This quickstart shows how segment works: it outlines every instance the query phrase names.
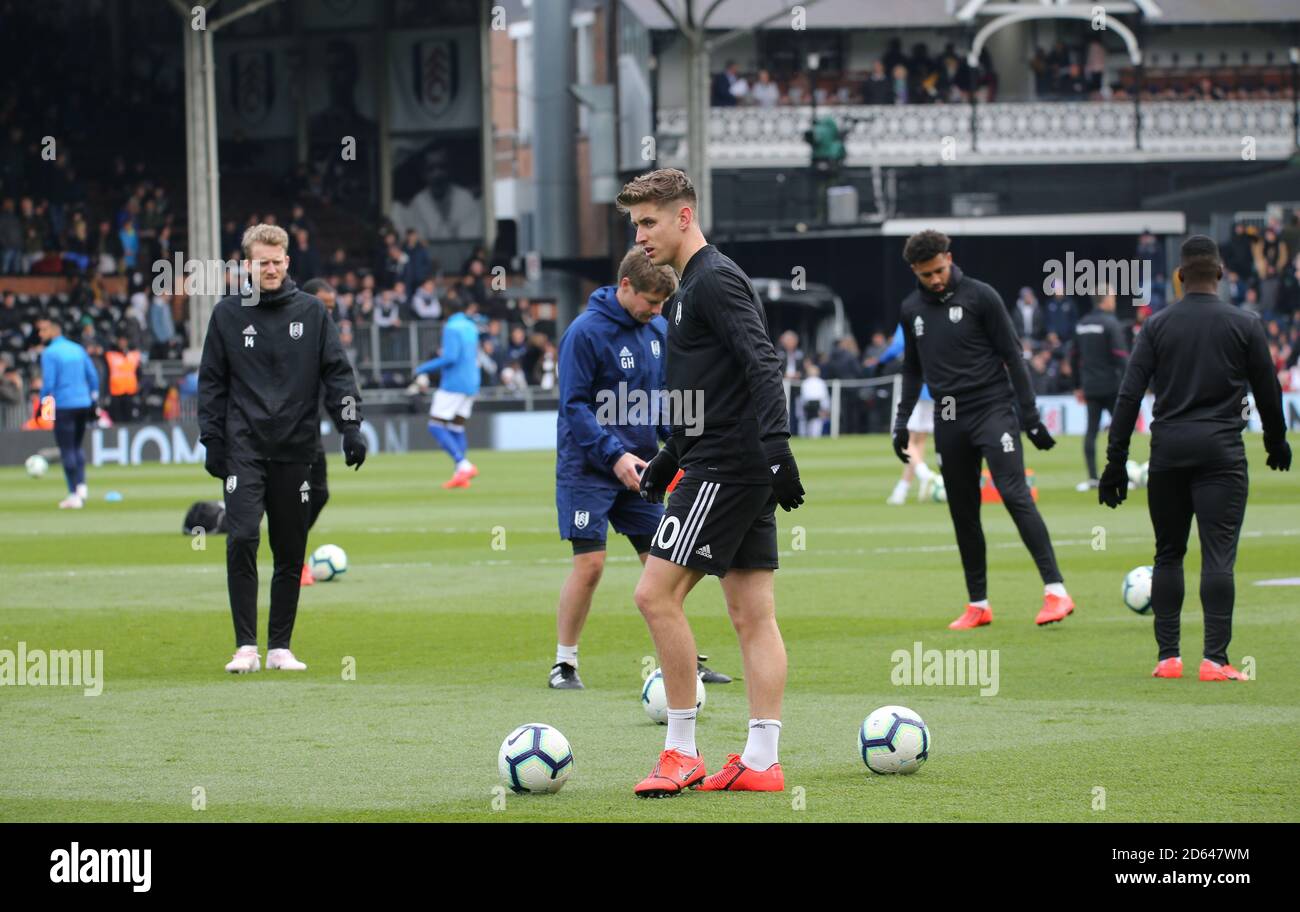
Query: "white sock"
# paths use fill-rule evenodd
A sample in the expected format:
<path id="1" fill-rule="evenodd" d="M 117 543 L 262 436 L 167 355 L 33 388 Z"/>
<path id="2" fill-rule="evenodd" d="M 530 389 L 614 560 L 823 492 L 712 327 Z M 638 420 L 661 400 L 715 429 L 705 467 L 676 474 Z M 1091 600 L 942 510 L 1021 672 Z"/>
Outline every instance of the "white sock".
<path id="1" fill-rule="evenodd" d="M 924 462 L 920 462 L 915 467 L 915 475 L 923 481 L 927 481 L 935 475 Z"/>
<path id="2" fill-rule="evenodd" d="M 556 664 L 562 663 L 566 663 L 572 666 L 576 669 L 578 666 L 578 645 L 567 646 L 557 643 L 556 656 Z"/>
<path id="3" fill-rule="evenodd" d="M 745 766 L 759 771 L 766 770 L 778 761 L 778 746 L 781 724 L 780 720 L 764 719 L 750 719 L 746 745 L 741 759 Z"/>
<path id="4" fill-rule="evenodd" d="M 989 602 L 986 598 L 982 600 L 976 601 L 970 603 L 971 606 L 982 609 L 989 609 Z"/>
<path id="5" fill-rule="evenodd" d="M 468 471 L 473 468 L 473 464 L 466 458 L 462 458 L 456 465 L 456 471 Z"/>
<path id="6" fill-rule="evenodd" d="M 676 710 L 671 708 L 667 710 L 668 720 L 668 730 L 665 743 L 665 749 L 675 749 L 689 756 L 698 756 L 695 739 L 695 728 L 698 709 L 693 707 L 689 709 Z"/>
<path id="7" fill-rule="evenodd" d="M 1067 592 L 1063 584 L 1064 583 L 1049 583 L 1045 585 L 1045 594 L 1054 595 L 1060 597 L 1067 597 Z"/>
<path id="8" fill-rule="evenodd" d="M 901 493 L 905 494 L 910 488 L 910 481 L 901 478 L 896 484 L 895 493 Z"/>

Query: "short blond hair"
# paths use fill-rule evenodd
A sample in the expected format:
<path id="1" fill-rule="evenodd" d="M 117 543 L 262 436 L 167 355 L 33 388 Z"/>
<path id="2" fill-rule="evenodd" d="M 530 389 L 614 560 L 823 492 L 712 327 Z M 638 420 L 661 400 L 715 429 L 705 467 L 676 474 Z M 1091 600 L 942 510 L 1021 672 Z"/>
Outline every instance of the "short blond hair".
<path id="1" fill-rule="evenodd" d="M 665 299 L 673 294 L 677 289 L 678 281 L 676 273 L 670 265 L 655 266 L 642 247 L 634 247 L 624 256 L 618 271 L 617 282 L 621 285 L 623 278 L 628 278 L 634 290 L 639 293 L 648 294 Z"/>
<path id="2" fill-rule="evenodd" d="M 287 232 L 282 228 L 276 225 L 262 223 L 250 227 L 244 232 L 241 243 L 241 248 L 245 257 L 251 256 L 251 247 L 255 244 L 261 244 L 281 247 L 287 252 L 289 244 L 289 238 Z"/>
<path id="3" fill-rule="evenodd" d="M 664 205 L 680 202 L 689 204 L 693 209 L 697 204 L 697 195 L 693 184 L 685 173 L 677 169 L 660 169 L 638 176 L 626 184 L 616 199 L 618 210 L 627 213 L 633 205 L 649 202 Z"/>

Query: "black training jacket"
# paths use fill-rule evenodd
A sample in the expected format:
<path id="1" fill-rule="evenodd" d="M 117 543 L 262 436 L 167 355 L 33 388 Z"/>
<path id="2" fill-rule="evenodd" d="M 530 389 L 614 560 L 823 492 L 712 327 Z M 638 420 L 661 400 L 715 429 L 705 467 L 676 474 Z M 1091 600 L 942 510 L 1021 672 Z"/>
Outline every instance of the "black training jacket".
<path id="1" fill-rule="evenodd" d="M 1147 320 L 1137 337 L 1114 408 L 1107 452 L 1108 461 L 1123 464 L 1127 459 L 1130 441 L 1142 399 L 1149 385 L 1154 392 L 1150 458 L 1151 470 L 1244 463 L 1245 453 L 1241 437 L 1248 411 L 1247 386 L 1251 389 L 1266 439 L 1282 440 L 1286 431 L 1280 387 L 1261 320 L 1253 314 L 1222 301 L 1216 294 L 1193 293 Z"/>
<path id="2" fill-rule="evenodd" d="M 681 468 L 709 479 L 748 484 L 768 484 L 771 477 L 763 449 L 789 439 L 789 421 L 780 362 L 771 339 L 763 306 L 745 272 L 710 244 L 698 251 L 685 267 L 679 288 L 664 312 L 668 325 L 665 377 L 670 399 L 676 395 L 696 396 L 702 401 L 703 413 L 695 416 L 694 428 L 687 425 L 679 409 L 670 416 L 673 436 L 669 444 L 676 450 Z"/>
<path id="3" fill-rule="evenodd" d="M 1118 391 L 1128 356 L 1128 349 L 1123 328 L 1113 313 L 1095 309 L 1078 321 L 1072 354 L 1076 389 L 1082 389 L 1086 397 L 1113 400 Z"/>
<path id="4" fill-rule="evenodd" d="M 957 410 L 977 408 L 1015 396 L 1023 429 L 1031 428 L 1039 422 L 1036 399 L 1018 339 L 1008 311 L 996 289 L 966 275 L 954 264 L 945 290 L 938 295 L 918 286 L 903 302 L 900 319 L 904 337 L 903 384 L 894 427 L 905 429 L 923 382 L 928 386 L 937 412 L 946 408 L 949 397 Z"/>
<path id="5" fill-rule="evenodd" d="M 338 330 L 320 300 L 299 290 L 288 277 L 279 290 L 262 293 L 256 306 L 242 306 L 243 298 L 234 295 L 219 300 L 212 313 L 202 355 L 198 384 L 200 439 L 205 445 L 214 440 L 224 443 L 230 454 L 286 462 L 313 462 L 320 446 L 319 411 L 322 404 L 340 431 L 360 425 L 360 399 L 354 373 L 339 340 Z"/>

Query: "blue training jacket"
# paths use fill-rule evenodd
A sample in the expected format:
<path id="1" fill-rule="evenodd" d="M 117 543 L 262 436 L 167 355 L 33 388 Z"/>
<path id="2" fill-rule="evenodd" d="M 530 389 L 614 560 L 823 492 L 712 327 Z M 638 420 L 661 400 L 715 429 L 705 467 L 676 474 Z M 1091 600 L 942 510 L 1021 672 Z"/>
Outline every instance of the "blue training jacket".
<path id="1" fill-rule="evenodd" d="M 438 388 L 450 392 L 476 395 L 480 387 L 480 370 L 478 364 L 479 331 L 473 321 L 461 311 L 450 317 L 443 325 L 441 355 L 416 367 L 416 374 L 442 371 Z"/>
<path id="2" fill-rule="evenodd" d="M 904 347 L 904 336 L 901 322 L 897 327 L 893 338 L 889 346 L 878 358 L 878 363 L 883 365 L 903 355 Z M 932 398 L 927 385 L 922 384 L 919 400 L 928 400 Z"/>
<path id="3" fill-rule="evenodd" d="M 669 439 L 668 414 L 657 394 L 664 389 L 667 323 L 661 316 L 644 325 L 629 315 L 617 301 L 615 286 L 598 288 L 590 297 L 587 308 L 568 328 L 559 345 L 558 377 L 560 400 L 557 422 L 556 482 L 574 487 L 623 488 L 611 470 L 626 451 L 648 461 L 657 453 L 659 441 Z"/>
<path id="4" fill-rule="evenodd" d="M 41 367 L 42 381 L 40 396 L 43 401 L 46 396 L 53 395 L 56 409 L 90 408 L 98 399 L 99 375 L 90 357 L 82 346 L 60 335 L 46 345 L 41 356 Z"/>

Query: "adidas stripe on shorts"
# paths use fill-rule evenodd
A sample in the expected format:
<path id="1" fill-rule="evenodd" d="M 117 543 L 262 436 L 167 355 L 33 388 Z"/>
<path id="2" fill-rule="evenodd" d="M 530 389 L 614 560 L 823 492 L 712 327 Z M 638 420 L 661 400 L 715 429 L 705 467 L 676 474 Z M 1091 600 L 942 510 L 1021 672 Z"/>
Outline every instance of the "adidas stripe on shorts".
<path id="1" fill-rule="evenodd" d="M 716 576 L 724 576 L 729 569 L 776 569 L 778 565 L 777 531 L 774 512 L 776 504 L 771 486 L 714 482 L 686 475 L 669 497 L 665 513 L 652 540 L 651 555 Z"/>

